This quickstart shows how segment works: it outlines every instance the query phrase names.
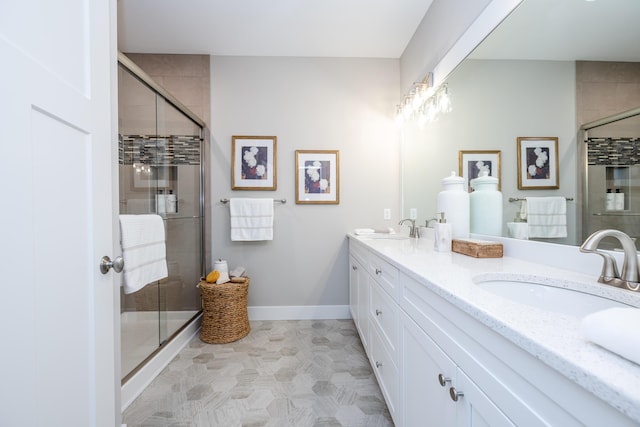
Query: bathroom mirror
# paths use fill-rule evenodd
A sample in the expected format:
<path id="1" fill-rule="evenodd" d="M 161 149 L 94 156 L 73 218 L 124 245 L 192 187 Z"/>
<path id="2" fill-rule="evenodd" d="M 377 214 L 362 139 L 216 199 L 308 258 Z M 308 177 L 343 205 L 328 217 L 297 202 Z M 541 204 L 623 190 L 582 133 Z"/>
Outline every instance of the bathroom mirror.
<path id="1" fill-rule="evenodd" d="M 636 0 L 566 0 L 524 0 L 447 78 L 453 110 L 424 125 L 415 119 L 405 123 L 402 130 L 403 211 L 405 215 L 412 209 L 418 209 L 417 222 L 424 225 L 425 221 L 436 216 L 437 195 L 441 188 L 441 180 L 453 171 L 458 172 L 458 155 L 460 151 L 500 150 L 501 154 L 501 180 L 504 222 L 513 221 L 520 208 L 520 202 L 510 202 L 509 198 L 523 198 L 531 196 L 562 196 L 574 199 L 567 203 L 568 237 L 560 239 L 548 239 L 549 243 L 581 244 L 581 200 L 583 167 L 579 156 L 582 140 L 579 130 L 582 124 L 640 105 L 640 77 L 629 80 L 625 70 L 612 63 L 640 63 L 640 27 L 636 22 L 640 14 L 640 3 Z M 518 137 L 558 137 L 559 188 L 551 190 L 517 190 L 517 141 Z M 592 77 L 599 79 L 596 83 L 587 81 Z M 606 86 L 607 80 L 615 86 Z"/>

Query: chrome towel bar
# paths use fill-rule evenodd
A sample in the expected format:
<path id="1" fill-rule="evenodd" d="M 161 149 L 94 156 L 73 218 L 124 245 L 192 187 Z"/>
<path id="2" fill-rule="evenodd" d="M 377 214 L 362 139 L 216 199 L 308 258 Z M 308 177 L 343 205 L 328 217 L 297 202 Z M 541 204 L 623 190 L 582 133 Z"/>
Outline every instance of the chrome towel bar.
<path id="1" fill-rule="evenodd" d="M 508 201 L 511 202 L 523 201 L 527 199 L 525 198 L 521 198 L 509 197 Z M 566 197 L 566 200 L 568 201 L 572 201 L 575 199 L 572 197 Z"/>
<path id="2" fill-rule="evenodd" d="M 274 199 L 274 203 L 280 203 L 284 204 L 288 201 L 285 199 Z M 230 199 L 224 198 L 219 200 L 221 201 L 220 202 L 224 204 L 225 204 L 229 203 Z"/>

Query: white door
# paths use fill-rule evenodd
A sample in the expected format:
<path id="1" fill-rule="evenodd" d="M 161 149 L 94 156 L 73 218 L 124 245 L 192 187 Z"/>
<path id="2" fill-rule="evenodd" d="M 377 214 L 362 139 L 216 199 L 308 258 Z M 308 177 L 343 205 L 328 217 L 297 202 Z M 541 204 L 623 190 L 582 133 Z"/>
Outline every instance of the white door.
<path id="1" fill-rule="evenodd" d="M 115 314 L 116 276 L 113 271 L 103 276 L 97 268 L 102 255 L 115 256 L 114 252 L 113 185 L 112 159 L 114 142 L 112 102 L 115 67 L 115 0 L 1 0 L 0 5 L 0 277 L 1 284 L 0 327 L 0 425 L 5 427 L 22 426 L 114 426 L 118 421 L 119 363 L 115 355 Z"/>

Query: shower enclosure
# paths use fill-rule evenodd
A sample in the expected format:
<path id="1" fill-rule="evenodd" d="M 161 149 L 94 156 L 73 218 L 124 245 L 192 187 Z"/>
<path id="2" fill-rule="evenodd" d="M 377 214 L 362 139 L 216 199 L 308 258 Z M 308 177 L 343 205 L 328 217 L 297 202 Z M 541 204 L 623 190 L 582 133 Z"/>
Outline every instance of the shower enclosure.
<path id="1" fill-rule="evenodd" d="M 120 55 L 118 72 L 119 84 L 119 210 L 121 214 L 156 214 L 161 215 L 165 224 L 168 273 L 168 278 L 147 285 L 136 293 L 126 294 L 121 290 L 121 367 L 123 384 L 183 328 L 195 319 L 201 310 L 200 293 L 196 286 L 205 269 L 204 208 L 204 146 L 203 135 L 204 123 L 153 81 L 124 55 Z"/>
<path id="2" fill-rule="evenodd" d="M 622 230 L 636 240 L 637 247 L 640 236 L 640 108 L 582 125 L 583 135 L 583 156 L 585 168 L 583 176 L 583 209 L 582 234 L 583 240 L 595 231 L 602 229 L 615 229 Z M 620 248 L 619 242 L 614 239 L 605 239 L 600 246 L 610 249 Z"/>

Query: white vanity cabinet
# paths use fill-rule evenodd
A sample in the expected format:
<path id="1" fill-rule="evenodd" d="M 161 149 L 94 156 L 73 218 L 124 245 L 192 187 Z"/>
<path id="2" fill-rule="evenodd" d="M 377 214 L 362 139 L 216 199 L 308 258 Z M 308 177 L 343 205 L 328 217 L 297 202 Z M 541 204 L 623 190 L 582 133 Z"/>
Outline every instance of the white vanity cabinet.
<path id="1" fill-rule="evenodd" d="M 417 280 L 401 274 L 400 279 L 401 295 L 399 304 L 403 314 L 403 338 L 401 371 L 401 400 L 406 400 L 404 413 L 409 414 L 425 409 L 425 404 L 417 403 L 418 407 L 412 408 L 412 402 L 409 398 L 414 392 L 411 383 L 415 377 L 414 369 L 418 368 L 407 353 L 413 350 L 406 338 L 407 330 L 412 330 L 411 321 L 426 335 L 421 342 L 432 358 L 444 354 L 455 367 L 455 374 L 445 364 L 423 375 L 432 377 L 430 381 L 438 383 L 440 369 L 448 368 L 443 374 L 452 380 L 443 389 L 449 399 L 453 397 L 452 387 L 461 394 L 456 403 L 455 425 L 462 426 L 572 426 L 631 426 L 637 424 L 609 405 L 569 379 L 461 310 Z M 412 427 L 417 424 L 405 422 L 403 426 Z"/>
<path id="2" fill-rule="evenodd" d="M 361 246 L 356 242 L 350 242 L 350 249 L 350 308 L 367 354 L 392 417 L 397 424 L 397 413 L 399 394 L 399 378 L 397 362 L 398 358 L 399 312 L 397 302 L 399 273 L 397 268 Z"/>
<path id="3" fill-rule="evenodd" d="M 562 373 L 561 368 L 548 366 L 534 355 L 458 306 L 449 297 L 449 291 L 405 270 L 402 263 L 395 264 L 384 259 L 375 251 L 356 239 L 350 239 L 351 267 L 350 300 L 352 313 L 374 371 L 396 426 L 413 427 L 429 425 L 446 426 L 614 426 L 638 426 L 633 420 Z"/>
<path id="4" fill-rule="evenodd" d="M 514 425 L 463 371 L 436 345 L 434 341 L 404 313 L 402 324 L 402 367 L 404 374 L 402 384 L 402 421 L 404 426 L 436 425 L 444 427 L 467 426 L 510 426 Z"/>

